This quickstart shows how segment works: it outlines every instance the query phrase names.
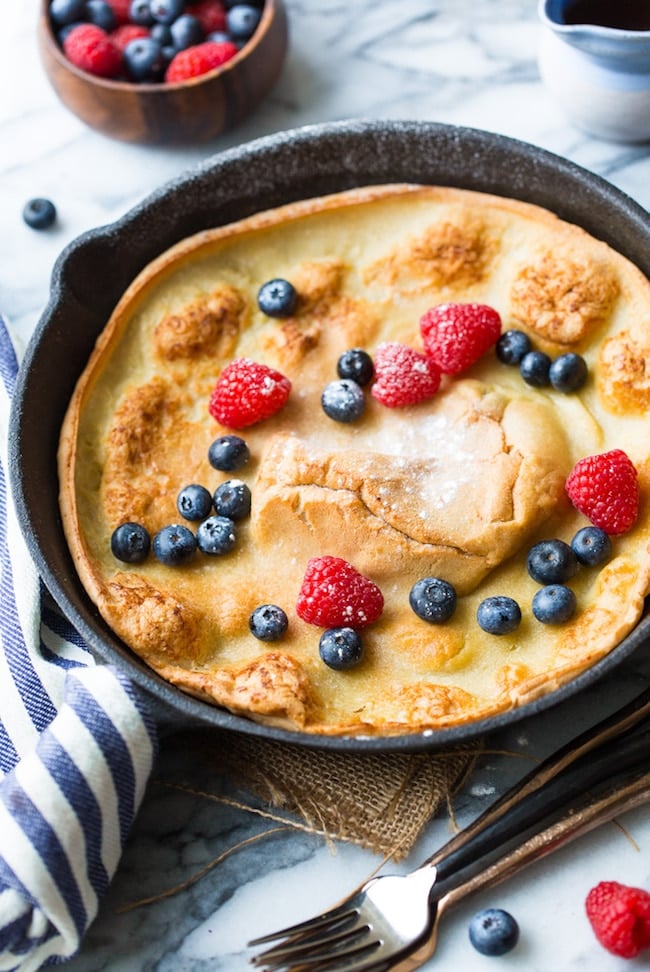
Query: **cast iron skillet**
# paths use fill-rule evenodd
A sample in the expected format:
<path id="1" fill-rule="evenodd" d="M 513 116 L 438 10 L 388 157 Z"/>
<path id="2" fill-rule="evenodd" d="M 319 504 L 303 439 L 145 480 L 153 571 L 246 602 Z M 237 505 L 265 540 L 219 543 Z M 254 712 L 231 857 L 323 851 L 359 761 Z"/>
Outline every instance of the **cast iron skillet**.
<path id="1" fill-rule="evenodd" d="M 10 468 L 14 498 L 24 535 L 46 587 L 98 657 L 125 670 L 151 696 L 163 726 L 208 725 L 320 748 L 344 750 L 411 751 L 451 744 L 523 718 L 559 702 L 597 680 L 637 649 L 649 632 L 650 618 L 642 620 L 633 632 L 603 660 L 551 694 L 512 711 L 457 728 L 385 738 L 319 737 L 262 726 L 186 695 L 159 678 L 120 641 L 103 622 L 79 582 L 66 545 L 59 516 L 56 452 L 61 422 L 78 377 L 117 300 L 138 272 L 157 255 L 186 236 L 284 203 L 366 184 L 413 182 L 456 186 L 517 198 L 544 206 L 612 245 L 650 275 L 650 216 L 638 205 L 601 178 L 539 148 L 487 132 L 432 123 L 357 121 L 311 126 L 266 137 L 216 155 L 153 193 L 116 223 L 83 234 L 63 251 L 54 268 L 49 300 L 30 343 L 19 374 L 10 423 Z"/>

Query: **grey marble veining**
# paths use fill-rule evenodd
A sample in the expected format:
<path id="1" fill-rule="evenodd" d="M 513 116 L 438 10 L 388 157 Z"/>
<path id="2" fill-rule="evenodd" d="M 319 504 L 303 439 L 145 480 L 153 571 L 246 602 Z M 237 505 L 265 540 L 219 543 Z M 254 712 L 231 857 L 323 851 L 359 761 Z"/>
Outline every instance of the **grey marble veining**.
<path id="1" fill-rule="evenodd" d="M 650 204 L 650 148 L 598 141 L 570 126 L 541 84 L 536 60 L 540 29 L 533 0 L 287 0 L 291 31 L 290 54 L 280 83 L 258 112 L 237 130 L 200 149 L 158 150 L 112 142 L 87 129 L 60 105 L 40 69 L 35 40 L 37 0 L 4 4 L 0 61 L 0 308 L 9 316 L 18 344 L 26 343 L 48 298 L 50 272 L 61 249 L 84 230 L 113 221 L 154 189 L 210 154 L 261 135 L 314 122 L 352 118 L 423 119 L 487 129 L 540 145 L 603 176 L 646 207 Z M 157 895 L 184 881 L 237 844 L 276 826 L 273 822 L 173 787 L 171 783 L 241 800 L 237 787 L 213 771 L 210 751 L 180 753 L 171 739 L 166 745 L 111 890 L 79 956 L 67 964 L 71 972 L 241 972 L 249 967 L 246 938 L 329 906 L 377 865 L 376 856 L 349 844 L 332 847 L 315 835 L 289 829 L 250 843 L 229 855 L 186 890 L 133 910 L 120 910 L 134 900 Z M 437 954 L 426 969 L 462 967 L 465 972 L 517 968 L 532 972 L 620 972 L 622 962 L 607 954 L 595 941 L 584 916 L 583 900 L 591 885 L 606 877 L 650 888 L 650 814 L 643 808 L 625 816 L 624 828 L 609 824 L 491 892 L 479 895 L 445 918 Z M 641 651 L 605 681 L 539 716 L 495 735 L 453 806 L 460 824 L 469 821 L 538 758 L 633 694 L 650 678 L 650 655 Z M 469 944 L 466 925 L 472 912 L 489 903 L 508 908 L 519 920 L 523 935 L 516 951 L 500 960 L 480 957 Z M 38 235 L 21 224 L 21 205 L 34 195 L 50 196 L 59 208 L 56 230 Z M 444 815 L 432 822 L 403 869 L 414 865 L 450 834 L 450 823 Z M 626 965 L 630 969 L 648 968 L 648 956 Z"/>

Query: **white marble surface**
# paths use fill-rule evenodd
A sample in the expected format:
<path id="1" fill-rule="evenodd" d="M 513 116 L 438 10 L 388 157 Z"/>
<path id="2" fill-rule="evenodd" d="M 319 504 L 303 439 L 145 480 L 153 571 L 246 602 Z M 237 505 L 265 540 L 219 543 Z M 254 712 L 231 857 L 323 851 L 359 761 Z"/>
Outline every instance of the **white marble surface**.
<path id="1" fill-rule="evenodd" d="M 52 265 L 63 246 L 84 230 L 114 220 L 153 189 L 213 152 L 260 135 L 312 122 L 348 118 L 427 119 L 493 130 L 540 145 L 595 171 L 647 206 L 650 202 L 650 148 L 593 140 L 569 125 L 540 82 L 536 59 L 540 31 L 534 0 L 287 0 L 291 29 L 290 53 L 280 84 L 258 112 L 238 130 L 198 149 L 160 150 L 114 143 L 87 129 L 60 105 L 41 72 L 35 41 L 37 0 L 3 3 L 0 39 L 0 309 L 9 316 L 18 345 L 26 343 L 46 302 Z M 320 838 L 297 832 L 284 833 L 253 844 L 227 858 L 188 890 L 149 906 L 120 914 L 122 904 L 160 892 L 195 873 L 227 848 L 269 826 L 248 814 L 153 783 L 110 893 L 78 956 L 69 963 L 70 972 L 242 970 L 248 968 L 247 937 L 309 914 L 339 898 L 378 863 L 372 854 L 351 846 L 328 847 Z M 427 968 L 463 967 L 464 972 L 516 968 L 534 972 L 614 972 L 650 967 L 650 954 L 628 963 L 610 956 L 597 944 L 585 919 L 583 904 L 588 889 L 600 879 L 615 879 L 650 889 L 650 810 L 640 809 L 624 816 L 624 831 L 611 823 L 491 892 L 477 896 L 445 919 L 438 952 Z M 534 757 L 545 753 L 650 680 L 650 654 L 641 652 L 604 681 L 569 701 L 490 739 L 489 746 Z M 480 957 L 469 944 L 466 925 L 472 912 L 488 904 L 509 908 L 521 925 L 521 942 L 515 951 L 501 959 Z M 530 764 L 518 757 L 484 756 L 454 806 L 460 822 L 467 822 Z M 210 753 L 192 758 L 165 745 L 156 776 L 221 793 L 229 784 L 211 770 Z M 22 225 L 22 203 L 36 194 L 51 197 L 60 215 L 55 229 L 39 234 Z M 449 822 L 436 819 L 405 866 L 413 865 L 449 834 Z"/>

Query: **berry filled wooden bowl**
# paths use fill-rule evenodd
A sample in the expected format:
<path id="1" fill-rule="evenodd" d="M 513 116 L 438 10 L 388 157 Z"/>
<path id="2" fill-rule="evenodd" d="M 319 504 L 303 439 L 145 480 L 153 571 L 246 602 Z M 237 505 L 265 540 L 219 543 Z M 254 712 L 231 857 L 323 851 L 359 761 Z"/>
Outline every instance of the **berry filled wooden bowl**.
<path id="1" fill-rule="evenodd" d="M 85 123 L 109 137 L 128 142 L 156 145 L 177 145 L 203 143 L 236 126 L 257 107 L 279 78 L 287 50 L 288 30 L 286 13 L 282 0 L 271 0 L 243 6 L 258 11 L 253 33 L 246 39 L 247 25 L 234 26 L 234 35 L 219 27 L 211 0 L 180 5 L 183 21 L 173 37 L 169 35 L 176 27 L 143 15 L 141 25 L 127 20 L 129 5 L 115 0 L 107 6 L 118 14 L 105 30 L 97 23 L 84 23 L 86 38 L 77 30 L 76 44 L 69 35 L 78 22 L 64 5 L 59 24 L 53 17 L 52 0 L 42 0 L 38 30 L 39 48 L 44 69 L 61 102 Z M 152 55 L 145 48 L 157 30 L 163 30 L 160 42 L 162 57 L 152 68 L 144 62 Z M 127 61 L 128 30 L 135 31 L 131 43 L 131 64 Z M 233 4 L 219 5 L 223 18 L 230 15 Z M 169 67 L 175 50 L 182 55 L 174 68 Z M 72 43 L 71 57 L 66 55 L 66 44 Z M 196 21 L 202 26 L 195 35 Z"/>

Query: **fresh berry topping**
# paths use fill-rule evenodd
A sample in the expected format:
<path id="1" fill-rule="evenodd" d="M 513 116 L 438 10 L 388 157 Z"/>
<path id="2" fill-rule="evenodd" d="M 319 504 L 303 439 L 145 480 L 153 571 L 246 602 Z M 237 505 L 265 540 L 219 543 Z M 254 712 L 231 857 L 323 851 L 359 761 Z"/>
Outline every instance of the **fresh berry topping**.
<path id="1" fill-rule="evenodd" d="M 210 513 L 212 506 L 212 497 L 208 489 L 199 484 L 190 484 L 182 489 L 179 493 L 177 499 L 177 509 L 181 516 L 190 521 L 199 521 L 205 519 Z"/>
<path id="2" fill-rule="evenodd" d="M 24 222 L 32 229 L 42 230 L 47 229 L 53 225 L 56 219 L 56 209 L 53 203 L 49 199 L 40 197 L 28 200 L 23 209 L 22 214 Z"/>
<path id="3" fill-rule="evenodd" d="M 218 0 L 201 0 L 201 2 L 188 4 L 185 11 L 196 18 L 199 22 L 206 36 L 212 33 L 219 32 L 225 32 L 226 28 L 226 13 L 223 4 Z"/>
<path id="4" fill-rule="evenodd" d="M 510 329 L 502 334 L 496 342 L 495 349 L 497 357 L 502 363 L 510 365 L 519 365 L 522 359 L 532 348 L 530 338 L 522 331 L 515 329 Z"/>
<path id="5" fill-rule="evenodd" d="M 226 18 L 227 31 L 234 40 L 244 42 L 248 40 L 254 33 L 261 19 L 262 14 L 262 10 L 250 4 L 236 4 L 227 11 Z"/>
<path id="6" fill-rule="evenodd" d="M 125 563 L 141 563 L 147 558 L 151 545 L 150 536 L 145 527 L 138 523 L 128 522 L 122 524 L 115 529 L 111 537 L 111 551 L 116 558 Z"/>
<path id="7" fill-rule="evenodd" d="M 450 619 L 456 609 L 457 599 L 455 588 L 447 581 L 434 577 L 427 577 L 421 579 L 414 584 L 410 592 L 409 599 L 410 606 L 417 616 L 430 623 L 442 623 Z"/>
<path id="8" fill-rule="evenodd" d="M 170 25 L 175 20 L 184 12 L 185 4 L 185 0 L 149 0 L 149 6 L 151 15 L 156 22 L 166 25 Z"/>
<path id="9" fill-rule="evenodd" d="M 208 459 L 212 467 L 221 471 L 235 471 L 246 465 L 250 457 L 250 453 L 247 443 L 240 437 L 233 435 L 226 435 L 218 438 L 211 443 L 208 452 Z"/>
<path id="10" fill-rule="evenodd" d="M 200 76 L 221 66 L 237 54 L 238 50 L 235 44 L 230 42 L 218 43 L 207 41 L 179 51 L 173 58 L 165 74 L 165 82 L 170 83 L 177 83 L 182 82 L 190 78 Z"/>
<path id="11" fill-rule="evenodd" d="M 420 328 L 426 353 L 435 361 L 442 373 L 449 374 L 457 374 L 465 370 L 477 361 L 486 351 L 496 343 L 501 333 L 501 317 L 495 309 L 487 305 L 472 303 L 447 303 L 433 307 L 423 315 L 420 321 Z"/>
<path id="12" fill-rule="evenodd" d="M 236 359 L 225 367 L 219 378 L 210 398 L 209 411 L 213 418 L 222 425 L 235 429 L 244 428 L 272 416 L 285 405 L 291 390 L 291 382 L 279 372 L 269 367 L 246 358 Z"/>
<path id="13" fill-rule="evenodd" d="M 214 491 L 213 502 L 216 513 L 220 516 L 228 517 L 234 520 L 245 518 L 250 514 L 251 506 L 251 490 L 243 481 L 233 479 L 224 482 Z"/>
<path id="14" fill-rule="evenodd" d="M 586 913 L 596 937 L 603 947 L 613 954 L 627 959 L 636 957 L 641 951 L 650 947 L 650 893 L 642 889 L 625 885 L 615 881 L 602 881 L 590 890 L 586 899 Z"/>
<path id="15" fill-rule="evenodd" d="M 125 46 L 123 54 L 125 68 L 130 80 L 138 82 L 154 82 L 160 80 L 166 67 L 166 60 L 160 45 L 153 37 L 147 36 L 133 39 Z"/>
<path id="16" fill-rule="evenodd" d="M 135 40 L 146 38 L 150 36 L 148 29 L 142 26 L 133 24 L 124 24 L 119 26 L 110 34 L 110 38 L 113 43 L 119 50 L 123 52 L 129 43 Z"/>
<path id="17" fill-rule="evenodd" d="M 69 61 L 81 70 L 99 77 L 114 78 L 119 74 L 122 68 L 122 54 L 112 41 L 106 32 L 93 24 L 83 23 L 73 28 L 67 35 L 64 42 L 64 51 Z"/>
<path id="18" fill-rule="evenodd" d="M 370 383 L 374 376 L 374 365 L 371 357 L 365 350 L 358 348 L 353 348 L 345 351 L 339 358 L 337 364 L 337 374 L 342 379 L 350 379 L 356 382 L 359 386 L 364 386 Z"/>
<path id="19" fill-rule="evenodd" d="M 530 386 L 539 388 L 546 387 L 550 384 L 549 372 L 550 372 L 551 361 L 550 357 L 543 352 L 537 350 L 533 350 L 525 354 L 520 362 L 520 374 L 524 381 Z"/>
<path id="20" fill-rule="evenodd" d="M 366 404 L 363 389 L 354 381 L 350 379 L 341 379 L 329 383 L 322 392 L 321 403 L 323 410 L 327 416 L 335 421 L 346 423 L 353 422 L 359 419 L 364 413 Z"/>
<path id="21" fill-rule="evenodd" d="M 286 633 L 288 626 L 288 618 L 283 609 L 273 604 L 266 604 L 258 607 L 251 614 L 249 620 L 249 627 L 252 634 L 261 641 L 277 641 Z"/>
<path id="22" fill-rule="evenodd" d="M 172 36 L 172 43 L 176 51 L 181 51 L 201 44 L 204 40 L 204 34 L 199 21 L 194 17 L 188 14 L 183 14 L 174 20 L 168 25 Z"/>
<path id="23" fill-rule="evenodd" d="M 107 0 L 107 1 L 113 12 L 116 24 L 118 28 L 123 25 L 129 24 L 130 20 L 130 16 L 129 13 L 131 0 Z"/>
<path id="24" fill-rule="evenodd" d="M 588 374 L 588 368 L 585 360 L 581 355 L 571 352 L 559 356 L 550 364 L 549 375 L 550 384 L 558 391 L 565 393 L 571 393 L 577 391 L 585 384 Z"/>
<path id="25" fill-rule="evenodd" d="M 384 598 L 379 588 L 352 565 L 343 559 L 335 556 L 324 556 L 309 559 L 297 601 L 297 613 L 302 620 L 323 627 L 347 627 L 359 628 L 374 622 L 383 610 Z"/>
<path id="26" fill-rule="evenodd" d="M 139 25 L 149 27 L 154 23 L 154 19 L 151 13 L 150 6 L 150 0 L 132 0 L 129 7 L 129 18 L 131 22 Z"/>
<path id="27" fill-rule="evenodd" d="M 319 652 L 321 660 L 329 667 L 337 671 L 349 669 L 355 666 L 361 661 L 363 654 L 363 644 L 360 634 L 352 628 L 348 627 L 330 628 L 323 633 L 319 641 Z"/>
<path id="28" fill-rule="evenodd" d="M 497 956 L 505 954 L 515 947 L 519 939 L 519 925 L 510 913 L 502 909 L 487 908 L 473 916 L 469 925 L 469 937 L 471 943 L 477 951 L 484 955 Z"/>
<path id="29" fill-rule="evenodd" d="M 266 282 L 259 289 L 257 299 L 259 309 L 269 317 L 278 318 L 290 317 L 295 311 L 298 300 L 298 295 L 296 290 L 290 282 L 282 278 L 277 278 Z"/>
<path id="30" fill-rule="evenodd" d="M 569 620 L 574 615 L 577 605 L 575 594 L 571 589 L 559 583 L 554 583 L 540 588 L 533 597 L 532 606 L 533 614 L 538 621 L 545 624 L 562 624 Z"/>
<path id="31" fill-rule="evenodd" d="M 115 30 L 117 23 L 114 13 L 110 5 L 104 0 L 86 0 L 85 11 L 85 19 L 89 22 L 94 24 L 109 33 Z"/>
<path id="32" fill-rule="evenodd" d="M 610 535 L 618 535 L 630 529 L 637 519 L 639 504 L 639 491 L 636 467 L 622 449 L 615 449 L 607 452 L 583 458 L 576 463 L 566 482 L 566 491 L 573 505 L 594 524 Z"/>
<path id="33" fill-rule="evenodd" d="M 578 561 L 575 553 L 571 546 L 559 539 L 543 540 L 536 544 L 530 549 L 527 559 L 527 569 L 531 577 L 540 584 L 550 584 L 563 583 L 571 578 L 578 572 Z"/>
<path id="34" fill-rule="evenodd" d="M 486 632 L 497 635 L 507 634 L 515 630 L 521 622 L 521 609 L 515 600 L 507 596 L 500 595 L 486 598 L 479 605 L 477 611 L 477 620 L 480 627 Z"/>
<path id="35" fill-rule="evenodd" d="M 52 23 L 56 29 L 85 19 L 85 10 L 86 0 L 51 0 L 49 8 L 49 12 Z"/>
<path id="36" fill-rule="evenodd" d="M 233 520 L 225 516 L 217 515 L 204 520 L 198 527 L 196 538 L 199 549 L 204 553 L 212 555 L 221 555 L 229 552 L 235 547 L 237 540 L 237 529 Z"/>
<path id="37" fill-rule="evenodd" d="M 612 543 L 607 533 L 603 530 L 594 526 L 589 526 L 581 529 L 575 534 L 571 542 L 571 546 L 579 562 L 586 566 L 597 566 L 609 559 L 612 551 Z"/>
<path id="38" fill-rule="evenodd" d="M 438 390 L 441 378 L 439 368 L 432 359 L 412 348 L 396 342 L 388 342 L 380 345 L 376 350 L 374 359 L 376 379 L 371 388 L 371 393 L 376 400 L 389 407 L 400 407 L 418 403 L 432 397 Z"/>
<path id="39" fill-rule="evenodd" d="M 197 547 L 197 539 L 189 529 L 183 525 L 172 524 L 162 528 L 153 538 L 152 547 L 154 555 L 161 563 L 171 566 L 178 566 L 187 562 L 193 557 Z"/>

